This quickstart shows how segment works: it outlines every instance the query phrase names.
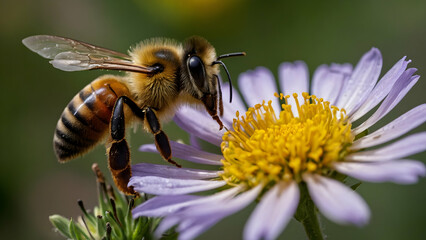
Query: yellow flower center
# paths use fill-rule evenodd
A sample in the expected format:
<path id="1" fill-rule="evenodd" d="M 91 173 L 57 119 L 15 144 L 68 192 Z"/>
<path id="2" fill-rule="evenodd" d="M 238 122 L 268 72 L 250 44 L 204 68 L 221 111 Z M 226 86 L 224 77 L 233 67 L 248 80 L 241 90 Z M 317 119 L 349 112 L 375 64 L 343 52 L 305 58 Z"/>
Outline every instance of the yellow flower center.
<path id="1" fill-rule="evenodd" d="M 296 104 L 298 116 L 294 116 L 287 100 L 291 97 L 275 94 L 276 97 L 284 98 L 286 104 L 282 104 L 282 109 L 278 118 L 270 102 L 258 104 L 253 108 L 249 108 L 244 117 L 237 112 L 236 117 L 233 121 L 233 130 L 227 131 L 224 135 L 221 147 L 224 158 L 222 161 L 224 166 L 224 171 L 221 177 L 232 185 L 245 183 L 249 186 L 255 186 L 261 183 L 267 183 L 293 179 L 301 182 L 301 174 L 305 172 L 313 172 L 327 175 L 330 171 L 329 165 L 333 162 L 341 160 L 346 154 L 348 146 L 352 144 L 354 137 L 351 131 L 351 123 L 347 120 L 345 110 L 330 105 L 330 103 L 307 93 L 303 93 L 304 101 L 302 106 L 298 101 L 297 94 L 293 94 Z"/>

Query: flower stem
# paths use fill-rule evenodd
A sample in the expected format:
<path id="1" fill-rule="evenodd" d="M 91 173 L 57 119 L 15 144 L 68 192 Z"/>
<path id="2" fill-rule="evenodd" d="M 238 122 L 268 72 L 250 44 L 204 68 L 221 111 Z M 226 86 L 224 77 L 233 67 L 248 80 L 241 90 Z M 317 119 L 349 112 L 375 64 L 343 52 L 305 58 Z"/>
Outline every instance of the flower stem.
<path id="1" fill-rule="evenodd" d="M 299 205 L 295 215 L 296 220 L 303 224 L 305 230 L 309 240 L 323 240 L 323 236 L 318 219 L 317 212 L 315 205 L 309 195 L 306 184 L 302 182 L 299 185 L 301 193 L 301 197 Z"/>

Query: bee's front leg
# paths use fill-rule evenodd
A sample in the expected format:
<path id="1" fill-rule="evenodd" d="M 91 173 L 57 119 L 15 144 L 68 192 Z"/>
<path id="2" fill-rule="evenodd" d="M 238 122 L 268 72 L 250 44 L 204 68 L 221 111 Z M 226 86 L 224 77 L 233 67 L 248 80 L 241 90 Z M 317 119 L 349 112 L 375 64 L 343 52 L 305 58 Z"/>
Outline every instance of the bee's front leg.
<path id="1" fill-rule="evenodd" d="M 112 145 L 107 149 L 109 168 L 112 174 L 115 183 L 119 190 L 126 194 L 133 195 L 137 194 L 132 187 L 127 186 L 129 181 L 132 174 L 131 170 L 130 153 L 129 147 L 127 142 L 125 138 L 125 124 L 124 103 L 128 105 L 134 114 L 143 120 L 144 115 L 141 109 L 132 100 L 125 96 L 119 97 L 114 106 L 110 124 L 111 135 L 108 142 Z"/>
<path id="2" fill-rule="evenodd" d="M 147 123 L 149 127 L 149 129 L 154 136 L 155 140 L 155 144 L 157 149 L 163 158 L 164 159 L 170 163 L 180 168 L 181 166 L 177 163 L 171 159 L 172 157 L 171 149 L 168 137 L 167 136 L 161 129 L 161 126 L 156 115 L 155 110 L 154 111 L 151 107 L 147 107 L 142 111 L 144 111 Z"/>
<path id="3" fill-rule="evenodd" d="M 218 98 L 217 94 L 204 94 L 201 100 L 210 116 L 219 124 L 219 130 L 222 130 L 223 126 L 223 124 L 217 114 L 217 106 Z M 222 104 L 222 99 L 220 99 L 220 104 Z"/>

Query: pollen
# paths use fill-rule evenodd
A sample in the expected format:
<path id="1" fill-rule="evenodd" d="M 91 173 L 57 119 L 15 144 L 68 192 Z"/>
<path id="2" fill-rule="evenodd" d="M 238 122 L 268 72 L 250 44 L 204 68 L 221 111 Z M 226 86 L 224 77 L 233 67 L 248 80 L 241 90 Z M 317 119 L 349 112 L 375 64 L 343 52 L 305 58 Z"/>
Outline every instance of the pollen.
<path id="1" fill-rule="evenodd" d="M 309 172 L 325 175 L 330 173 L 330 164 L 336 161 L 341 161 L 346 154 L 348 148 L 355 138 L 351 132 L 351 124 L 347 119 L 345 110 L 330 105 L 330 103 L 307 93 L 302 93 L 304 103 L 299 103 L 297 94 L 292 94 L 295 101 L 295 107 L 288 104 L 289 95 L 277 94 L 274 95 L 286 103 L 281 105 L 282 109 L 277 116 L 274 110 L 271 101 L 258 104 L 251 108 L 242 116 L 238 111 L 233 122 L 233 129 L 228 131 L 224 134 L 221 149 L 224 157 L 222 161 L 224 168 L 221 177 L 231 185 L 236 185 L 244 183 L 252 187 L 261 183 L 266 185 L 274 182 L 293 179 L 300 182 L 302 173 Z M 297 115 L 293 114 L 292 107 L 296 109 Z"/>

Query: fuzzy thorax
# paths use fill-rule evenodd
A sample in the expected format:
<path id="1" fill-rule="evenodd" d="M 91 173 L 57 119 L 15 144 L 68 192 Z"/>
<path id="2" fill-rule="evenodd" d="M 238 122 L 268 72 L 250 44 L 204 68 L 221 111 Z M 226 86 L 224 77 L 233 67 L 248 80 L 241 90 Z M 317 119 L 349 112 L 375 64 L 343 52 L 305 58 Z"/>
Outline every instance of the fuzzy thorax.
<path id="1" fill-rule="evenodd" d="M 175 102 L 179 92 L 179 82 L 178 82 L 181 57 L 183 50 L 181 45 L 172 40 L 159 38 L 155 38 L 142 42 L 131 50 L 130 54 L 134 62 L 139 65 L 146 66 L 152 66 L 159 64 L 163 67 L 163 71 L 152 75 L 140 73 L 129 73 L 128 79 L 131 91 L 135 100 L 141 107 L 148 106 L 156 109 L 160 109 L 160 116 L 163 112 L 167 112 L 169 107 Z"/>

